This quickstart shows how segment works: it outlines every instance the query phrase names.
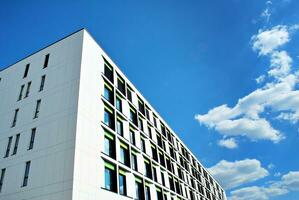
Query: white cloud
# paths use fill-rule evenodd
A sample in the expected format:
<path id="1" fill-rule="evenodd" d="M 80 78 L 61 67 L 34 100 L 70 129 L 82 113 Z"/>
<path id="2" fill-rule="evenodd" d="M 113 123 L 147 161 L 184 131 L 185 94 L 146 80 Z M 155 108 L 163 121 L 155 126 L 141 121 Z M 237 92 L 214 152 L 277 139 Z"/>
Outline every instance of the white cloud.
<path id="1" fill-rule="evenodd" d="M 266 7 L 261 14 L 261 17 L 264 18 L 265 18 L 266 22 L 269 22 L 271 15 L 272 15 L 271 10 L 272 1 L 267 1 L 266 3 Z"/>
<path id="2" fill-rule="evenodd" d="M 218 145 L 229 149 L 234 149 L 238 147 L 238 145 L 235 139 L 234 138 L 231 138 L 227 139 L 222 139 L 218 141 Z"/>
<path id="3" fill-rule="evenodd" d="M 267 166 L 268 169 L 272 169 L 276 166 L 272 163 L 271 163 Z"/>
<path id="4" fill-rule="evenodd" d="M 263 83 L 266 77 L 265 75 L 262 75 L 260 76 L 259 77 L 255 79 L 258 84 L 262 83 L 262 81 Z"/>
<path id="5" fill-rule="evenodd" d="M 272 197 L 283 195 L 288 193 L 292 191 L 299 191 L 299 171 L 291 171 L 281 177 L 281 180 L 272 182 L 269 186 L 265 187 L 265 186 L 261 187 L 255 186 L 247 187 L 235 190 L 229 193 L 232 195 L 228 198 L 231 200 L 267 200 L 271 198 Z"/>
<path id="6" fill-rule="evenodd" d="M 224 160 L 222 160 L 214 166 L 208 169 L 211 173 L 220 183 L 225 189 L 231 189 L 246 183 L 252 182 L 262 178 L 269 175 L 267 174 L 269 174 L 267 170 L 261 166 L 261 162 L 255 159 L 244 159 L 246 160 L 234 161 L 236 162 L 231 162 Z"/>
<path id="7" fill-rule="evenodd" d="M 253 36 L 251 40 L 252 40 L 253 44 L 253 49 L 259 52 L 260 55 L 266 55 L 273 52 L 275 50 L 279 47 L 285 44 L 290 41 L 289 36 L 288 27 L 283 25 L 278 25 L 269 30 L 263 31 L 264 30 L 259 30 L 259 34 Z"/>

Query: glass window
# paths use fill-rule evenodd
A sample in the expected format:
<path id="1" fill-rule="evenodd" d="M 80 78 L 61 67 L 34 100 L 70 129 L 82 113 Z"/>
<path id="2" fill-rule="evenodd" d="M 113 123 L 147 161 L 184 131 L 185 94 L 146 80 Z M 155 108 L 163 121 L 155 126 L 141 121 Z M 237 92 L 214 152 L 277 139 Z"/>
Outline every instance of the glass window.
<path id="1" fill-rule="evenodd" d="M 27 85 L 26 94 L 25 92 L 25 97 L 24 98 L 28 97 L 30 92 L 31 84 L 31 82 L 28 82 Z"/>
<path id="2" fill-rule="evenodd" d="M 126 95 L 125 88 L 125 81 L 121 78 L 118 76 L 117 79 L 117 87 L 122 94 L 125 95 Z"/>
<path id="3" fill-rule="evenodd" d="M 131 108 L 130 111 L 130 119 L 137 127 L 137 115 L 135 110 Z"/>
<path id="4" fill-rule="evenodd" d="M 153 167 L 153 180 L 157 182 L 157 172 L 156 167 Z"/>
<path id="5" fill-rule="evenodd" d="M 106 162 L 105 163 L 105 189 L 109 190 L 110 191 L 116 192 L 116 177 L 115 166 L 113 164 Z"/>
<path id="6" fill-rule="evenodd" d="M 47 54 L 45 57 L 44 64 L 43 68 L 46 68 L 48 66 L 49 58 L 50 54 Z"/>
<path id="7" fill-rule="evenodd" d="M 108 78 L 113 84 L 113 69 L 111 65 L 105 60 L 104 67 L 104 74 L 106 78 Z"/>
<path id="8" fill-rule="evenodd" d="M 23 186 L 22 184 L 23 187 L 27 186 L 29 177 L 30 166 L 31 162 L 29 161 L 26 162 L 24 177 L 23 180 Z"/>
<path id="9" fill-rule="evenodd" d="M 11 145 L 13 137 L 12 136 L 8 138 L 8 142 L 6 150 L 5 157 L 8 157 L 10 152 Z"/>
<path id="10" fill-rule="evenodd" d="M 158 157 L 156 147 L 152 144 L 151 143 L 152 156 L 154 160 L 158 162 Z"/>
<path id="11" fill-rule="evenodd" d="M 34 149 L 33 148 L 35 139 L 36 129 L 37 128 L 33 128 L 31 131 L 30 143 L 29 144 L 28 150 Z"/>
<path id="12" fill-rule="evenodd" d="M 127 189 L 126 182 L 126 176 L 124 171 L 120 169 L 119 172 L 119 193 L 122 195 L 127 195 L 127 191 L 126 187 Z"/>
<path id="13" fill-rule="evenodd" d="M 27 77 L 30 65 L 31 64 L 27 64 L 25 68 L 25 69 L 24 73 L 23 78 L 26 78 Z"/>
<path id="14" fill-rule="evenodd" d="M 42 91 L 44 88 L 45 81 L 46 75 L 44 75 L 41 77 L 41 81 L 39 91 Z"/>
<path id="15" fill-rule="evenodd" d="M 139 123 L 138 121 L 139 128 L 141 131 L 145 131 L 143 129 L 143 122 L 141 118 L 139 118 Z"/>
<path id="16" fill-rule="evenodd" d="M 111 103 L 112 104 L 114 103 L 113 94 L 113 90 L 112 86 L 111 86 L 106 83 L 105 82 L 104 89 L 104 95 L 105 99 Z"/>
<path id="17" fill-rule="evenodd" d="M 131 156 L 132 162 L 132 168 L 133 170 L 138 171 L 137 158 L 137 154 L 138 153 L 132 152 Z"/>
<path id="18" fill-rule="evenodd" d="M 161 173 L 162 185 L 165 186 L 165 181 L 164 172 L 161 171 Z"/>
<path id="19" fill-rule="evenodd" d="M 143 197 L 143 195 L 142 180 L 138 178 L 135 178 L 135 184 L 136 196 L 136 200 L 141 200 L 145 199 Z"/>
<path id="20" fill-rule="evenodd" d="M 151 200 L 150 188 L 149 185 L 146 184 L 145 189 L 145 200 Z"/>
<path id="21" fill-rule="evenodd" d="M 109 127 L 114 130 L 114 114 L 113 110 L 107 107 L 105 107 L 104 112 L 104 123 Z"/>
<path id="22" fill-rule="evenodd" d="M 148 124 L 148 134 L 149 138 L 153 139 L 152 138 L 152 133 L 151 128 Z"/>
<path id="23" fill-rule="evenodd" d="M 119 119 L 117 119 L 117 125 L 116 130 L 117 134 L 121 135 L 122 137 L 123 135 L 123 124 L 121 120 Z"/>
<path id="24" fill-rule="evenodd" d="M 0 193 L 1 193 L 4 180 L 6 170 L 4 167 L 1 171 L 0 180 Z"/>
<path id="25" fill-rule="evenodd" d="M 40 110 L 41 100 L 39 100 L 41 99 L 37 100 L 36 105 L 34 116 L 34 118 L 38 118 Z"/>
<path id="26" fill-rule="evenodd" d="M 146 153 L 145 139 L 141 137 L 141 151 L 145 153 Z"/>
<path id="27" fill-rule="evenodd" d="M 20 134 L 17 134 L 16 136 L 14 149 L 13 150 L 13 154 L 11 155 L 15 155 L 17 152 L 19 142 L 20 136 Z"/>
<path id="28" fill-rule="evenodd" d="M 116 109 L 121 112 L 122 112 L 122 102 L 121 97 L 120 99 L 117 95 L 116 97 Z"/>
<path id="29" fill-rule="evenodd" d="M 114 137 L 111 133 L 105 132 L 104 143 L 104 153 L 111 157 L 111 158 L 115 158 L 115 142 Z"/>
<path id="30" fill-rule="evenodd" d="M 22 85 L 20 91 L 18 99 L 18 101 L 22 99 L 23 93 L 23 92 L 25 85 Z"/>
<path id="31" fill-rule="evenodd" d="M 128 146 L 125 144 L 121 142 L 120 145 L 120 162 L 128 166 L 130 166 L 129 157 L 129 153 Z"/>
<path id="32" fill-rule="evenodd" d="M 151 167 L 149 160 L 145 159 L 144 160 L 145 172 L 145 176 L 149 178 L 152 178 Z"/>
<path id="33" fill-rule="evenodd" d="M 140 99 L 138 99 L 138 108 L 140 112 L 144 115 L 145 113 L 145 109 L 144 102 Z"/>
<path id="34" fill-rule="evenodd" d="M 157 198 L 157 200 L 163 200 L 163 198 L 162 193 L 160 188 L 156 188 Z"/>
<path id="35" fill-rule="evenodd" d="M 16 109 L 15 111 L 13 120 L 12 125 L 11 127 L 15 127 L 17 121 L 17 117 L 18 115 L 19 109 Z"/>
<path id="36" fill-rule="evenodd" d="M 130 89 L 128 87 L 127 90 L 127 97 L 130 102 L 132 102 L 132 93 Z"/>
<path id="37" fill-rule="evenodd" d="M 130 140 L 131 144 L 136 145 L 135 133 L 134 130 L 133 131 L 130 127 Z"/>

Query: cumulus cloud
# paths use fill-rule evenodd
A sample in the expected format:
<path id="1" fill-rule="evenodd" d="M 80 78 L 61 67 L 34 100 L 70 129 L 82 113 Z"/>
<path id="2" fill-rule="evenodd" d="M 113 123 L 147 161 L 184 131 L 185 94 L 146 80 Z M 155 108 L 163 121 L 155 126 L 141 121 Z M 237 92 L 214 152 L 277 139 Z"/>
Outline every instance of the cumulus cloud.
<path id="1" fill-rule="evenodd" d="M 221 160 L 220 162 L 208 169 L 212 175 L 216 178 L 225 189 L 231 189 L 246 183 L 252 182 L 257 180 L 263 178 L 269 174 L 267 170 L 261 166 L 261 162 L 255 159 L 246 159 L 244 160 L 237 161 L 233 162 L 230 162 L 225 160 Z"/>
<path id="2" fill-rule="evenodd" d="M 283 195 L 288 193 L 292 191 L 299 191 L 299 171 L 292 171 L 282 176 L 280 180 L 272 182 L 269 186 L 265 187 L 264 185 L 263 187 L 255 186 L 247 187 L 235 190 L 229 193 L 232 195 L 228 198 L 231 200 L 267 200 L 271 198 L 272 197 Z"/>
<path id="3" fill-rule="evenodd" d="M 227 139 L 222 139 L 218 141 L 218 145 L 229 149 L 234 149 L 238 147 L 238 145 L 235 139 L 234 138 L 231 138 Z"/>
<path id="4" fill-rule="evenodd" d="M 262 56 L 268 56 L 270 63 L 267 74 L 262 75 L 256 79 L 257 83 L 263 83 L 265 84 L 250 93 L 246 96 L 239 99 L 235 105 L 231 107 L 225 104 L 213 108 L 205 114 L 199 114 L 195 115 L 195 119 L 201 124 L 215 130 L 226 137 L 230 137 L 243 136 L 248 138 L 253 141 L 264 140 L 269 140 L 275 143 L 279 142 L 286 136 L 270 124 L 271 120 L 264 115 L 266 108 L 268 113 L 274 114 L 273 120 L 286 120 L 292 123 L 297 123 L 299 120 L 299 92 L 296 88 L 299 81 L 299 71 L 296 72 L 292 71 L 292 59 L 286 51 L 279 49 L 285 44 L 290 41 L 290 33 L 296 29 L 296 25 L 291 26 L 279 25 L 267 30 L 260 30 L 258 34 L 254 35 L 251 40 L 253 50 L 258 52 Z"/>

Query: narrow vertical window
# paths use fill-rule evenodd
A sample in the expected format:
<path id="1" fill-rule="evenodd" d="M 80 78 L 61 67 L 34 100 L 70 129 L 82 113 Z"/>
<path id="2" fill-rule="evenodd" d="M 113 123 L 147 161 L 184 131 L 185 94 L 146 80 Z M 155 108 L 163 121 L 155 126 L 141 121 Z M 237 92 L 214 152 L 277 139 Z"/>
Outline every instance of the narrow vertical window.
<path id="1" fill-rule="evenodd" d="M 105 132 L 104 143 L 104 153 L 107 155 L 112 158 L 115 158 L 115 141 L 114 137 L 111 133 L 107 132 Z"/>
<path id="2" fill-rule="evenodd" d="M 122 112 L 122 104 L 121 97 L 120 99 L 117 95 L 116 97 L 116 109 L 121 112 Z"/>
<path id="3" fill-rule="evenodd" d="M 31 82 L 28 82 L 27 84 L 26 95 L 25 93 L 25 98 L 29 96 L 31 86 Z"/>
<path id="4" fill-rule="evenodd" d="M 145 159 L 144 160 L 144 166 L 145 172 L 145 176 L 151 179 L 152 177 L 151 165 L 149 160 Z"/>
<path id="5" fill-rule="evenodd" d="M 130 89 L 128 87 L 127 90 L 127 97 L 130 102 L 132 102 L 132 93 Z"/>
<path id="6" fill-rule="evenodd" d="M 145 153 L 146 153 L 146 150 L 145 139 L 141 137 L 141 151 Z"/>
<path id="7" fill-rule="evenodd" d="M 41 77 L 41 81 L 39 90 L 40 92 L 43 91 L 45 82 L 46 75 L 44 75 Z"/>
<path id="8" fill-rule="evenodd" d="M 117 134 L 118 134 L 122 136 L 123 136 L 123 124 L 121 120 L 119 118 L 118 116 L 116 130 Z"/>
<path id="9" fill-rule="evenodd" d="M 22 187 L 24 187 L 28 185 L 28 181 L 29 177 L 30 166 L 31 162 L 29 161 L 26 162 L 24 177 Z"/>
<path id="10" fill-rule="evenodd" d="M 119 194 L 123 195 L 127 195 L 127 190 L 126 179 L 126 175 L 125 171 L 124 171 L 120 169 L 119 170 Z"/>
<path id="11" fill-rule="evenodd" d="M 132 169 L 136 171 L 138 171 L 137 158 L 137 153 L 133 151 L 132 152 L 131 156 L 132 162 Z"/>
<path id="12" fill-rule="evenodd" d="M 125 95 L 126 95 L 125 85 L 125 81 L 119 76 L 117 78 L 117 87 L 122 94 Z"/>
<path id="13" fill-rule="evenodd" d="M 18 115 L 19 109 L 16 109 L 14 113 L 14 118 L 13 119 L 12 126 L 10 127 L 15 127 L 17 121 L 17 117 Z"/>
<path id="14" fill-rule="evenodd" d="M 136 145 L 135 133 L 133 129 L 130 127 L 130 132 L 129 130 L 130 134 L 130 140 L 131 144 Z"/>
<path id="15" fill-rule="evenodd" d="M 124 143 L 120 142 L 120 162 L 126 165 L 126 166 L 130 166 L 129 154 L 129 150 L 127 145 Z"/>
<path id="16" fill-rule="evenodd" d="M 19 102 L 22 98 L 25 85 L 22 85 L 20 91 L 18 98 L 18 100 Z"/>
<path id="17" fill-rule="evenodd" d="M 144 131 L 143 127 L 143 123 L 142 118 L 139 118 L 138 122 L 139 120 L 138 125 L 140 130 L 143 131 Z"/>
<path id="18" fill-rule="evenodd" d="M 104 73 L 105 77 L 109 79 L 112 83 L 114 82 L 113 79 L 113 69 L 111 65 L 107 62 L 106 61 L 105 59 L 104 68 Z"/>
<path id="19" fill-rule="evenodd" d="M 33 128 L 31 131 L 30 143 L 29 144 L 28 150 L 29 150 L 33 149 L 35 138 L 36 132 L 36 128 Z"/>
<path id="20" fill-rule="evenodd" d="M 45 57 L 44 64 L 43 68 L 46 68 L 48 66 L 49 58 L 50 54 L 47 54 Z"/>
<path id="21" fill-rule="evenodd" d="M 12 136 L 8 138 L 8 142 L 5 155 L 4 157 L 8 157 L 10 152 L 11 145 L 13 137 Z"/>
<path id="22" fill-rule="evenodd" d="M 145 200 L 151 200 L 150 188 L 149 184 L 146 183 L 145 190 Z"/>
<path id="23" fill-rule="evenodd" d="M 111 107 L 105 106 L 104 111 L 104 123 L 109 127 L 114 130 L 115 126 L 114 115 L 113 109 L 109 108 Z"/>
<path id="24" fill-rule="evenodd" d="M 25 68 L 25 69 L 24 73 L 23 78 L 26 78 L 27 77 L 30 65 L 31 64 L 27 64 Z"/>
<path id="25" fill-rule="evenodd" d="M 41 99 L 37 100 L 35 111 L 34 115 L 34 119 L 37 118 L 38 118 L 40 110 L 40 108 L 41 100 L 39 100 Z"/>
<path id="26" fill-rule="evenodd" d="M 144 195 L 142 185 L 142 180 L 139 178 L 135 177 L 135 190 L 136 192 L 135 197 L 136 195 L 135 200 L 143 200 L 144 198 L 143 199 Z"/>
<path id="27" fill-rule="evenodd" d="M 17 134 L 16 136 L 15 143 L 12 155 L 15 155 L 17 152 L 19 142 L 20 136 L 20 134 Z"/>
<path id="28" fill-rule="evenodd" d="M 0 193 L 1 193 L 4 180 L 6 170 L 4 167 L 1 171 L 0 180 Z"/>
<path id="29" fill-rule="evenodd" d="M 114 165 L 107 162 L 105 162 L 105 189 L 109 190 L 110 191 L 116 192 L 116 176 L 115 167 Z"/>
<path id="30" fill-rule="evenodd" d="M 111 86 L 105 82 L 104 87 L 104 98 L 108 101 L 113 105 L 114 103 L 113 90 L 112 86 Z"/>
<path id="31" fill-rule="evenodd" d="M 162 192 L 160 188 L 156 188 L 157 196 L 157 200 L 163 200 Z"/>

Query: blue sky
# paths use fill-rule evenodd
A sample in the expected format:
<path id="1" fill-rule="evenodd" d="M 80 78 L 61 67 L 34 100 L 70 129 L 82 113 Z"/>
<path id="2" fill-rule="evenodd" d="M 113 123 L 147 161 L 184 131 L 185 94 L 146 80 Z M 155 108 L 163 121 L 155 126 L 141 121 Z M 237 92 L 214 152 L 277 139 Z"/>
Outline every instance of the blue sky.
<path id="1" fill-rule="evenodd" d="M 83 27 L 87 29 L 136 86 L 202 162 L 222 183 L 227 189 L 227 196 L 233 200 L 255 200 L 279 199 L 295 200 L 299 199 L 299 161 L 298 157 L 299 135 L 298 123 L 299 113 L 298 74 L 299 48 L 299 3 L 295 0 L 256 0 L 244 1 L 240 0 L 154 1 L 115 1 L 32 1 L 2 1 L 0 9 L 0 23 L 1 27 L 0 38 L 0 69 L 5 67 L 41 48 Z"/>

